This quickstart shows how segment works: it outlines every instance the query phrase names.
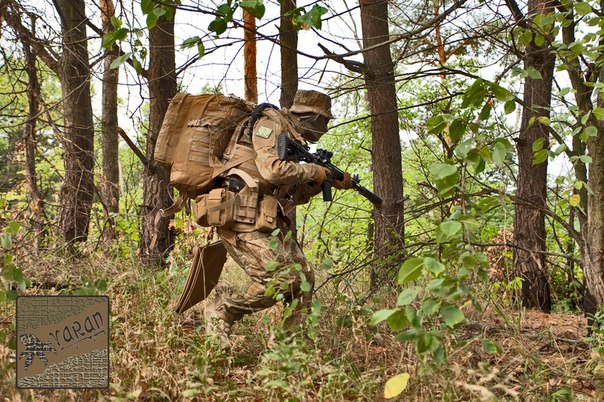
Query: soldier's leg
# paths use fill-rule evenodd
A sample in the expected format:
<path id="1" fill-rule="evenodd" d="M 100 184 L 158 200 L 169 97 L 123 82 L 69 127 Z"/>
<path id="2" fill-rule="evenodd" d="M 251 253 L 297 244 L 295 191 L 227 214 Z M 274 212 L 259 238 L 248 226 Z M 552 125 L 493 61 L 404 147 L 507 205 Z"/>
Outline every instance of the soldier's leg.
<path id="1" fill-rule="evenodd" d="M 280 235 L 275 238 L 267 232 L 238 233 L 235 245 L 231 244 L 225 244 L 229 253 L 248 275 L 250 279 L 241 291 L 234 292 L 224 297 L 224 310 L 229 320 L 233 322 L 248 314 L 263 310 L 272 306 L 277 302 L 276 295 L 267 295 L 267 288 L 270 286 L 275 288 L 277 293 L 283 294 L 285 300 L 292 300 L 301 296 L 301 272 L 312 286 L 314 278 L 306 260 L 296 241 L 290 238 L 286 240 L 284 235 Z M 279 243 L 271 244 L 274 239 Z"/>

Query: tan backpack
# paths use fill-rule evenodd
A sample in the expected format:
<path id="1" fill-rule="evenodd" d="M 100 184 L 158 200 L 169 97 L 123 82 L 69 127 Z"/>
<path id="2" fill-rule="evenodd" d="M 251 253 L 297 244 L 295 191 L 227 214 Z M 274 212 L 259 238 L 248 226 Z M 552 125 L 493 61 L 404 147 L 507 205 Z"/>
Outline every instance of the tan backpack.
<path id="1" fill-rule="evenodd" d="M 194 198 L 209 191 L 217 186 L 217 177 L 225 171 L 246 161 L 254 155 L 248 155 L 246 159 L 233 159 L 224 165 L 221 160 L 237 125 L 253 113 L 253 105 L 239 98 L 215 94 L 194 95 L 179 93 L 170 102 L 158 137 L 154 153 L 155 160 L 165 169 L 170 172 L 170 182 L 181 194 L 181 198 Z"/>

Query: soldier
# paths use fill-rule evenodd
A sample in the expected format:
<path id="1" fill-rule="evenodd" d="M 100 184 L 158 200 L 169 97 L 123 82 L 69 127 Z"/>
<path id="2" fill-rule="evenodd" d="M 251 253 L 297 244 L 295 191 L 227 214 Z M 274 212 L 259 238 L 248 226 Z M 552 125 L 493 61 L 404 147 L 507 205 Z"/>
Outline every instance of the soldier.
<path id="1" fill-rule="evenodd" d="M 295 238 L 287 235 L 290 223 L 285 212 L 296 205 L 307 203 L 311 197 L 319 193 L 323 182 L 330 173 L 324 167 L 314 164 L 280 160 L 276 148 L 276 135 L 285 134 L 299 143 L 316 142 L 326 133 L 329 120 L 333 118 L 330 97 L 318 91 L 299 90 L 290 109 L 277 110 L 273 108 L 265 109 L 260 116 L 254 116 L 241 123 L 226 153 L 240 154 L 252 149 L 254 158 L 238 167 L 237 174 L 232 176 L 226 184 L 232 189 L 234 176 L 248 184 L 251 178 L 258 194 L 256 199 L 253 192 L 245 199 L 251 200 L 256 216 L 249 224 L 239 223 L 229 228 L 218 227 L 217 232 L 231 256 L 250 278 L 242 290 L 216 296 L 206 307 L 206 333 L 219 338 L 222 348 L 228 350 L 232 347 L 229 338 L 232 324 L 244 316 L 273 306 L 277 301 L 276 295 L 266 295 L 267 287 L 274 286 L 281 293 L 284 304 L 296 303 L 294 314 L 286 319 L 284 327 L 289 328 L 301 323 L 310 304 L 314 273 Z M 269 225 L 259 230 L 258 222 L 274 222 L 274 227 L 280 229 L 279 246 L 271 248 L 273 226 Z M 343 180 L 333 182 L 333 188 L 348 189 L 353 185 L 350 174 L 346 173 Z M 311 284 L 311 290 L 305 292 L 300 288 L 303 280 Z M 276 217 L 271 221 L 270 216 L 273 203 Z M 251 125 L 253 130 L 245 129 Z"/>

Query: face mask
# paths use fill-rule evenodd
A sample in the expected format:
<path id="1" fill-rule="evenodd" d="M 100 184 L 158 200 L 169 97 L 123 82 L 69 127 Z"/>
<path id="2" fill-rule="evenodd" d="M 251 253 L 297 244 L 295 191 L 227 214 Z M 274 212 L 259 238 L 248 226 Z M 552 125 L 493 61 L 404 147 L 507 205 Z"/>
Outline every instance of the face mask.
<path id="1" fill-rule="evenodd" d="M 327 124 L 328 120 L 321 116 L 316 114 L 300 115 L 299 118 L 299 126 L 298 128 L 303 138 L 311 142 L 317 142 L 328 130 Z"/>

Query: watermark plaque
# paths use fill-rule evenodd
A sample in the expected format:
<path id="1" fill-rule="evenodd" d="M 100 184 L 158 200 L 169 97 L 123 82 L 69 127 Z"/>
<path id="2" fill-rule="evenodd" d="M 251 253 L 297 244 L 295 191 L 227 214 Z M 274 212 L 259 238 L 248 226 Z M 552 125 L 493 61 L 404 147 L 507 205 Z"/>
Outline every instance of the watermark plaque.
<path id="1" fill-rule="evenodd" d="M 16 315 L 17 337 L 17 357 L 16 384 L 18 388 L 107 388 L 109 384 L 109 300 L 107 296 L 19 296 L 17 300 Z"/>

